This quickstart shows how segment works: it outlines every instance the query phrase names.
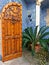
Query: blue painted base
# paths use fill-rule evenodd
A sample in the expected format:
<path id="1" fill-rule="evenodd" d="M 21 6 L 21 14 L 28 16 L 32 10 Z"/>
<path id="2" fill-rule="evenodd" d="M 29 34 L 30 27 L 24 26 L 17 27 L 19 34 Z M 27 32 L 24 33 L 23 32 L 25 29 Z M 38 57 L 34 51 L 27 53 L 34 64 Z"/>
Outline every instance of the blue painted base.
<path id="1" fill-rule="evenodd" d="M 2 56 L 0 54 L 0 60 L 2 60 Z"/>

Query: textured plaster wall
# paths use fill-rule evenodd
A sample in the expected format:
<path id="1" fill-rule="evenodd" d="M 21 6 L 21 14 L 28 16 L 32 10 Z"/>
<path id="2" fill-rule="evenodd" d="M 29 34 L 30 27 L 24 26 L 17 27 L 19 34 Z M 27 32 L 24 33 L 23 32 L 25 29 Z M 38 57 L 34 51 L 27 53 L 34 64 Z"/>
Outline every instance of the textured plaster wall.
<path id="1" fill-rule="evenodd" d="M 39 15 L 41 15 L 40 19 L 41 17 L 40 22 L 40 27 L 43 26 L 47 26 L 47 20 L 46 22 L 47 13 L 47 9 L 49 8 L 43 8 L 45 9 L 41 9 L 41 14 Z M 45 38 L 49 38 L 49 35 L 45 37 Z M 48 31 L 49 31 L 49 29 L 45 30 Z M 49 26 L 49 25 L 48 24 L 48 26 Z"/>
<path id="2" fill-rule="evenodd" d="M 3 6 L 9 2 L 9 0 L 0 0 L 0 12 L 2 10 Z"/>
<path id="3" fill-rule="evenodd" d="M 32 18 L 32 22 L 30 22 L 30 27 L 32 25 L 34 28 L 36 24 L 36 4 L 34 3 L 35 4 L 31 4 L 27 6 L 27 10 L 30 10 Z M 47 14 L 46 15 L 46 10 L 48 9 L 42 9 L 41 7 L 40 16 L 40 28 L 42 26 L 46 26 L 46 19 L 45 18 Z"/>
<path id="4" fill-rule="evenodd" d="M 29 21 L 28 26 L 32 26 L 33 28 L 33 30 L 36 25 L 36 4 L 34 3 L 35 4 L 31 4 L 27 5 L 27 10 L 30 10 L 32 18 L 32 22 L 30 22 Z M 45 26 L 46 26 L 46 23 L 47 11 L 48 8 L 42 8 L 42 7 L 41 5 L 40 17 L 40 27 Z M 45 37 L 48 38 L 49 38 L 49 36 Z M 49 29 L 47 30 L 48 32 L 49 30 Z M 49 16 L 48 19 L 49 21 Z M 48 13 L 49 13 L 49 12 L 48 11 Z"/>
<path id="5" fill-rule="evenodd" d="M 36 24 L 36 7 L 35 3 L 31 4 L 28 4 L 27 7 L 27 14 L 29 10 L 29 13 L 30 11 L 32 21 L 28 21 L 30 20 L 26 21 L 28 22 L 27 26 L 32 26 L 34 28 Z"/>
<path id="6" fill-rule="evenodd" d="M 46 26 L 46 17 L 45 19 L 46 15 L 46 9 L 41 10 L 43 9 L 41 9 L 40 14 L 40 28 L 42 26 Z"/>
<path id="7" fill-rule="evenodd" d="M 47 14 L 45 18 L 46 18 L 46 25 L 49 26 L 49 9 L 48 8 L 46 14 Z"/>

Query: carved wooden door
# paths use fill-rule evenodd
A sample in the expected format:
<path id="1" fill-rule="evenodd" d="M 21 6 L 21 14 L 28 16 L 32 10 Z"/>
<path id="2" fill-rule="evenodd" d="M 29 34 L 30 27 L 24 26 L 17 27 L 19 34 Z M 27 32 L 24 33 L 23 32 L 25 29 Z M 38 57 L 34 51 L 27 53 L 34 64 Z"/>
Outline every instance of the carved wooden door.
<path id="1" fill-rule="evenodd" d="M 3 8 L 2 15 L 2 61 L 6 61 L 14 58 L 19 57 L 22 55 L 22 6 L 23 5 L 19 4 L 13 2 L 8 4 Z"/>

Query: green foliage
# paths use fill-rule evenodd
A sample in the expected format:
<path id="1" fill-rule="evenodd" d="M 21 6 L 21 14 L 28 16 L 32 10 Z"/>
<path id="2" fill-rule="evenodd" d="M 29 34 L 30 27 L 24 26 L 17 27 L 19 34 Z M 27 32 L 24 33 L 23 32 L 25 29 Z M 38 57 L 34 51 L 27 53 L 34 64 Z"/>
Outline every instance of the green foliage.
<path id="1" fill-rule="evenodd" d="M 38 60 L 39 58 L 38 65 L 47 65 L 47 56 L 48 54 L 45 50 L 41 49 L 40 52 L 36 53 L 35 55 Z"/>
<path id="2" fill-rule="evenodd" d="M 37 25 L 33 31 L 32 27 L 27 27 L 24 31 L 22 36 L 23 42 L 22 40 L 23 44 L 23 48 L 26 48 L 26 45 L 30 45 L 28 44 L 32 43 L 32 54 L 35 50 L 35 46 L 39 41 L 39 44 L 42 46 L 40 47 L 44 47 L 42 48 L 47 51 L 48 50 L 47 43 L 48 41 L 49 43 L 49 39 L 45 38 L 47 39 L 43 39 L 48 35 L 49 35 L 49 32 L 46 32 L 47 29 L 49 29 L 48 25 L 46 28 L 45 26 L 41 27 L 37 35 L 38 26 Z"/>

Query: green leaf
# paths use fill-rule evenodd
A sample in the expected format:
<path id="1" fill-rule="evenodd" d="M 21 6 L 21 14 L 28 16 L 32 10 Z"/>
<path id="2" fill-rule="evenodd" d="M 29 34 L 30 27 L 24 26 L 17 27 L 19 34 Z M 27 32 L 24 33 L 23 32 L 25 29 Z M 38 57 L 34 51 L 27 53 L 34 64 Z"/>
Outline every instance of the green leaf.
<path id="1" fill-rule="evenodd" d="M 31 51 L 32 55 L 33 57 L 35 53 L 35 50 L 32 49 L 32 53 Z"/>
<path id="2" fill-rule="evenodd" d="M 49 36 L 49 32 L 46 32 L 40 36 L 40 39 L 46 37 L 48 34 Z"/>
<path id="3" fill-rule="evenodd" d="M 25 29 L 26 34 L 28 34 L 32 39 L 33 41 L 33 31 L 32 27 L 27 27 L 29 28 Z"/>
<path id="4" fill-rule="evenodd" d="M 38 26 L 36 26 L 34 31 L 35 37 L 37 33 Z"/>
<path id="5" fill-rule="evenodd" d="M 42 26 L 39 31 L 38 34 L 39 35 L 41 33 L 45 26 Z"/>
<path id="6" fill-rule="evenodd" d="M 43 30 L 41 32 L 42 35 L 47 29 L 49 29 L 48 25 L 47 27 L 43 27 Z"/>
<path id="7" fill-rule="evenodd" d="M 48 50 L 47 43 L 46 44 L 45 40 L 40 40 L 40 44 L 43 48 L 44 50 Z"/>
<path id="8" fill-rule="evenodd" d="M 28 38 L 32 43 L 32 38 L 28 35 L 29 34 L 23 33 L 23 38 Z"/>
<path id="9" fill-rule="evenodd" d="M 29 41 L 27 38 L 23 44 L 23 47 L 26 47 L 26 45 Z"/>
<path id="10" fill-rule="evenodd" d="M 29 27 L 25 29 L 22 35 L 23 40 L 22 38 L 23 41 L 23 45 L 24 47 L 28 44 L 30 44 L 27 42 L 31 42 L 32 44 L 32 53 L 34 53 L 34 47 L 37 42 L 39 42 L 41 46 L 42 48 L 43 46 L 43 49 L 47 50 L 47 41 L 49 44 L 49 39 L 44 39 L 44 36 L 45 38 L 48 34 L 49 36 L 49 32 L 45 32 L 48 28 L 49 30 L 49 27 L 46 27 L 44 26 L 40 28 L 38 35 L 37 34 L 38 27 L 37 25 L 33 31 L 32 27 Z"/>
<path id="11" fill-rule="evenodd" d="M 37 32 L 38 26 L 36 26 L 34 32 L 34 42 L 36 40 Z"/>
<path id="12" fill-rule="evenodd" d="M 27 35 L 28 33 L 28 31 L 29 27 L 28 27 L 24 30 Z"/>

